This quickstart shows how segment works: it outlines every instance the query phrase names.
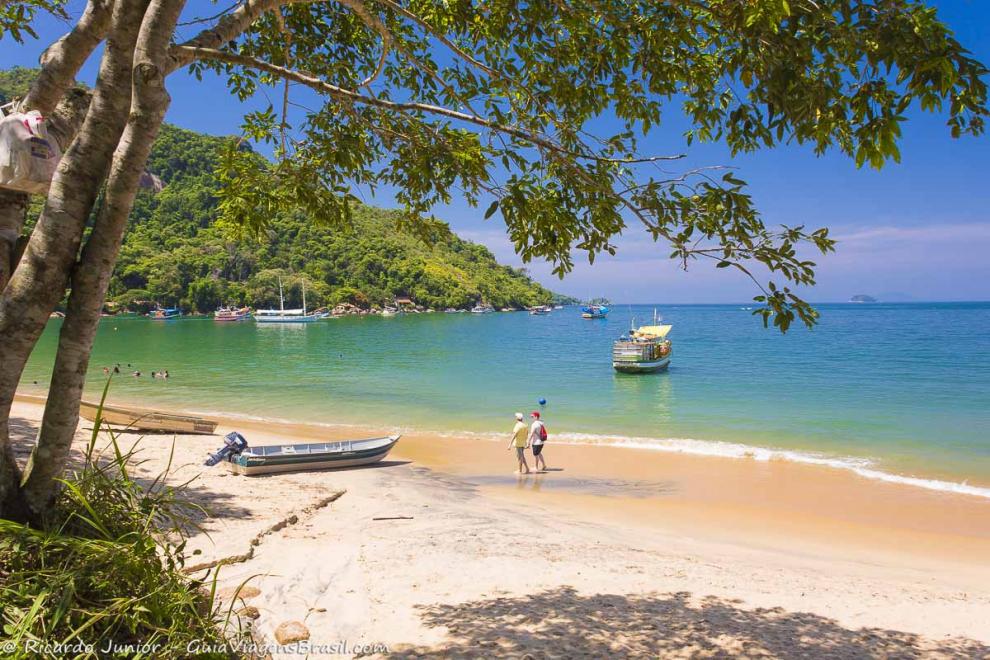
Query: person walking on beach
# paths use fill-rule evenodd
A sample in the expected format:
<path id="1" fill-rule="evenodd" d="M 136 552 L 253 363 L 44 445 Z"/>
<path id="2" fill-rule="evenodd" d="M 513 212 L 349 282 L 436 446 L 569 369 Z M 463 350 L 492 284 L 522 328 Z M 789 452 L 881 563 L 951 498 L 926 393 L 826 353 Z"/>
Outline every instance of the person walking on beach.
<path id="1" fill-rule="evenodd" d="M 545 426 L 538 411 L 532 411 L 531 416 L 534 420 L 530 428 L 528 441 L 532 448 L 535 463 L 533 468 L 537 471 L 546 471 L 547 467 L 542 451 L 547 438 L 547 434 Z"/>
<path id="2" fill-rule="evenodd" d="M 527 426 L 523 420 L 524 416 L 520 411 L 515 414 L 516 422 L 513 429 L 511 439 L 507 449 L 511 449 L 515 448 L 516 455 L 518 462 L 517 473 L 529 474 L 530 472 L 525 455 L 525 449 L 529 446 L 528 439 L 529 431 Z"/>

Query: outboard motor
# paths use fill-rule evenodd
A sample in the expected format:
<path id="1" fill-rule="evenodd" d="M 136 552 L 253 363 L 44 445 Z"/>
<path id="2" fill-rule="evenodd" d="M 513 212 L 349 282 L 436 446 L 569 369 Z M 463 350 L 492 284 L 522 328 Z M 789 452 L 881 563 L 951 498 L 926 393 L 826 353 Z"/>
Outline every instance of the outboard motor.
<path id="1" fill-rule="evenodd" d="M 242 453 L 248 447 L 248 443 L 242 435 L 235 431 L 228 434 L 224 437 L 225 446 L 211 455 L 205 462 L 205 466 L 213 466 L 225 460 L 230 456 Z"/>

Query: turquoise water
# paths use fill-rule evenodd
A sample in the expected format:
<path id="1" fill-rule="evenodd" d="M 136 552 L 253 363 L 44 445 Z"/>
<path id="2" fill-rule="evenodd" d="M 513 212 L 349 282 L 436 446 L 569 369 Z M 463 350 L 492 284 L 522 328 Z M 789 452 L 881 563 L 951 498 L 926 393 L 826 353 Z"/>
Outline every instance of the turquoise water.
<path id="1" fill-rule="evenodd" d="M 334 319 L 298 326 L 258 326 L 253 323 L 220 324 L 204 319 L 157 322 L 139 318 L 103 320 L 89 374 L 93 397 L 105 380 L 100 367 L 118 362 L 144 371 L 142 378 L 117 377 L 110 398 L 203 412 L 220 411 L 269 418 L 486 434 L 509 430 L 513 412 L 533 410 L 541 396 L 549 400 L 544 412 L 555 441 L 645 446 L 661 450 L 825 462 L 881 479 L 899 475 L 970 485 L 973 491 L 990 497 L 990 351 L 990 303 L 821 305 L 822 323 L 811 332 L 799 327 L 784 335 L 766 329 L 740 305 L 658 306 L 666 322 L 672 323 L 673 359 L 669 372 L 651 375 L 617 375 L 610 367 L 610 342 L 628 328 L 632 317 L 645 324 L 653 314 L 653 306 L 616 305 L 607 320 L 583 320 L 574 306 L 541 317 L 522 313 L 417 315 Z M 47 382 L 60 321 L 50 323 L 23 377 L 26 392 Z M 150 379 L 151 370 L 169 369 L 169 381 Z M 917 483 L 931 487 L 958 488 L 949 484 Z"/>

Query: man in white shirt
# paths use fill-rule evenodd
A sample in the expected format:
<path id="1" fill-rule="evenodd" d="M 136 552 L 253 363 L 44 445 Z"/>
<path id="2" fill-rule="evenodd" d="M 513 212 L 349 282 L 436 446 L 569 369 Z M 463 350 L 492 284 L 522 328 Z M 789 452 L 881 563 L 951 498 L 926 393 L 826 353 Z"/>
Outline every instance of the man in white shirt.
<path id="1" fill-rule="evenodd" d="M 529 435 L 529 443 L 532 447 L 535 461 L 535 469 L 538 471 L 546 471 L 547 467 L 542 452 L 545 441 L 545 428 L 538 411 L 532 411 L 531 416 L 534 420 L 530 428 Z"/>

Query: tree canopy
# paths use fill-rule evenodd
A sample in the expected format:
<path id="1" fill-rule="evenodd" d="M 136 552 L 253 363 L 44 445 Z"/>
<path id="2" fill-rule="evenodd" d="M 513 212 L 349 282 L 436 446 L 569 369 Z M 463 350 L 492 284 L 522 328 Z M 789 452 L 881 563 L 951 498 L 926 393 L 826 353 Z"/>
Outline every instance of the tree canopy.
<path id="1" fill-rule="evenodd" d="M 246 116 L 245 135 L 275 144 L 280 162 L 260 173 L 242 151 L 228 151 L 221 212 L 251 226 L 262 227 L 274 208 L 313 202 L 330 222 L 347 218 L 346 196 L 352 185 L 391 185 L 415 218 L 456 194 L 474 203 L 491 200 L 485 215 L 500 214 L 522 259 L 546 258 L 564 275 L 577 257 L 616 251 L 612 240 L 632 223 L 642 227 L 685 265 L 700 258 L 759 277 L 775 277 L 800 286 L 814 284 L 814 266 L 802 244 L 824 253 L 834 249 L 826 228 L 766 227 L 737 173 L 716 167 L 671 171 L 682 154 L 640 154 L 640 136 L 662 128 L 665 115 L 682 111 L 692 124 L 683 141 L 723 141 L 734 154 L 788 143 L 811 144 L 817 154 L 833 148 L 875 168 L 899 156 L 897 141 L 908 107 L 945 111 L 951 135 L 982 134 L 986 112 L 985 67 L 970 58 L 929 6 L 909 0 L 804 0 L 547 3 L 354 0 L 337 3 L 291 3 L 260 17 L 237 40 L 213 49 L 191 42 L 172 49 L 197 72 L 212 70 L 224 75 L 233 93 L 249 98 L 264 84 L 285 83 L 284 106 Z M 816 314 L 788 288 L 761 280 L 763 315 L 785 330 L 796 313 L 810 325 Z M 294 126 L 289 126 L 290 83 L 320 93 L 323 105 L 305 111 Z M 618 134 L 595 134 L 603 116 L 615 116 L 623 126 Z"/>

